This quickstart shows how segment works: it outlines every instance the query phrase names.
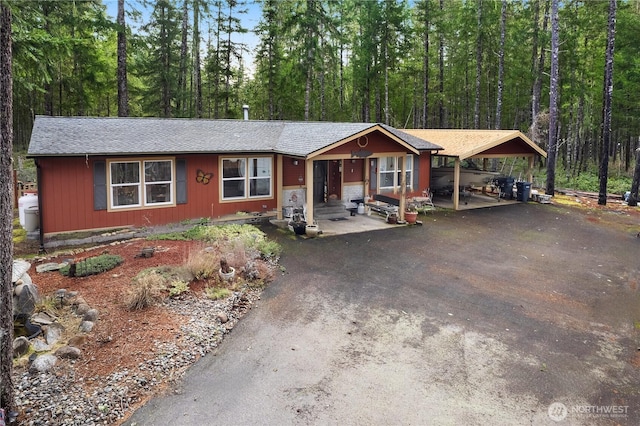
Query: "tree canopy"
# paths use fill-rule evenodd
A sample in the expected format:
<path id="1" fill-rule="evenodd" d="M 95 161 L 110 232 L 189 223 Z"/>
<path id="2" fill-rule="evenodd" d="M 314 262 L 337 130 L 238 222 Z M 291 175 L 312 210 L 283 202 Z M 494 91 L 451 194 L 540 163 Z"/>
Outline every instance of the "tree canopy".
<path id="1" fill-rule="evenodd" d="M 270 119 L 384 122 L 397 127 L 450 128 L 511 128 L 525 131 L 546 150 L 547 146 L 551 58 L 550 0 L 261 0 L 256 3 L 236 0 L 140 0 L 125 3 L 126 67 L 130 116 L 242 118 L 242 104 L 250 105 L 251 119 Z M 34 114 L 110 116 L 118 114 L 118 33 L 122 28 L 100 0 L 44 2 L 11 2 L 14 16 L 14 122 L 16 151 L 25 150 Z M 564 169 L 574 173 L 598 163 L 602 157 L 603 87 L 608 28 L 608 1 L 567 0 L 559 3 L 557 159 Z M 622 0 L 618 6 L 608 155 L 627 170 L 631 169 L 640 133 L 640 103 L 635 95 L 640 91 L 639 58 L 640 0 Z M 244 42 L 247 31 L 256 33 L 257 46 L 248 46 Z"/>

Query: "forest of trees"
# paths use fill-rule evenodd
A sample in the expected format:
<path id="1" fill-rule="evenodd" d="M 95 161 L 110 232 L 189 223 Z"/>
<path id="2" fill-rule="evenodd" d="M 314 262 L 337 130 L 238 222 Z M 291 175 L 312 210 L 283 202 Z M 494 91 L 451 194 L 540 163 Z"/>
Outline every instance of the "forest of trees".
<path id="1" fill-rule="evenodd" d="M 379 122 L 402 128 L 439 128 L 520 129 L 547 150 L 549 126 L 551 41 L 550 0 L 262 0 L 256 3 L 239 0 L 197 0 L 117 1 L 124 10 L 119 19 L 107 15 L 104 1 L 10 1 L 13 15 L 14 119 L 15 151 L 25 152 L 35 114 L 58 115 L 242 118 L 242 104 L 249 104 L 252 119 Z M 603 110 L 609 10 L 609 1 L 559 1 L 558 26 L 557 160 L 567 174 L 597 166 L 603 156 Z M 622 170 L 631 171 L 640 134 L 640 57 L 640 0 L 619 0 L 615 28 L 615 53 L 608 156 Z M 260 41 L 252 52 L 241 42 L 243 33 L 254 31 Z M 256 28 L 245 28 L 249 8 L 261 10 Z M 118 81 L 118 70 L 127 77 Z"/>

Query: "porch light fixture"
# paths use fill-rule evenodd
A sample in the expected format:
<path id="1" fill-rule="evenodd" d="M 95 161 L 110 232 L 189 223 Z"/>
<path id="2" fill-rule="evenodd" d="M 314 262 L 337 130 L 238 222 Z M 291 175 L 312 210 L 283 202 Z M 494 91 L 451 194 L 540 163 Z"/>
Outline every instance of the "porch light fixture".
<path id="1" fill-rule="evenodd" d="M 292 163 L 295 167 L 296 166 L 298 165 L 298 161 L 297 159 L 293 159 Z"/>

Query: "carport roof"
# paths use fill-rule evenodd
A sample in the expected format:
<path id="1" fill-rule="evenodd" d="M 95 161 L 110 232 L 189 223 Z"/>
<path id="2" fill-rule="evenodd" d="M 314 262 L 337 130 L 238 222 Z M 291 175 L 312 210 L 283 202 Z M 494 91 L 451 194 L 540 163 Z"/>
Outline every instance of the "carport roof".
<path id="1" fill-rule="evenodd" d="M 402 131 L 445 148 L 437 154 L 443 156 L 458 157 L 462 160 L 466 158 L 488 156 L 511 156 L 509 157 L 539 155 L 546 157 L 547 153 L 538 146 L 520 131 L 516 130 L 475 130 L 453 129 L 403 129 Z"/>

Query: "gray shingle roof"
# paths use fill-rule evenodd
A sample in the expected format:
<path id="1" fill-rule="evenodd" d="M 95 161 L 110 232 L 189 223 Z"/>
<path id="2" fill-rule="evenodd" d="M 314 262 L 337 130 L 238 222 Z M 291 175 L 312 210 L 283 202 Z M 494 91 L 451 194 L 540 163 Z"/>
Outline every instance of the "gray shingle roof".
<path id="1" fill-rule="evenodd" d="M 220 120 L 189 119 L 133 118 L 109 117 L 105 118 L 36 116 L 28 152 L 31 157 L 49 156 L 169 154 L 219 152 L 269 152 L 305 156 L 368 129 L 381 127 L 418 150 L 441 149 L 440 147 L 388 126 L 373 123 L 350 123 Z"/>

